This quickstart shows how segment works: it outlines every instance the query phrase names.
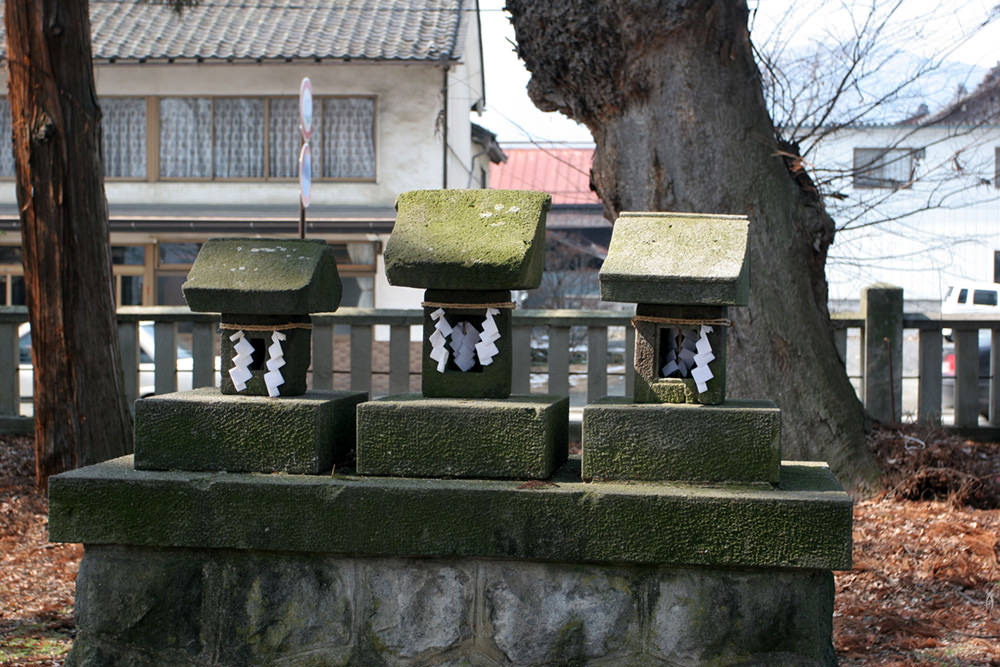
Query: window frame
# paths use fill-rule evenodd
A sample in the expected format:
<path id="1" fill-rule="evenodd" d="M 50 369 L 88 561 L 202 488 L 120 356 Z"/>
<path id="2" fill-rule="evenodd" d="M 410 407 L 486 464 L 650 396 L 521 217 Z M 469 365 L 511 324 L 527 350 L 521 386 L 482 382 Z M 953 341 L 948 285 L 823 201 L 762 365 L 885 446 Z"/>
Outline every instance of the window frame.
<path id="1" fill-rule="evenodd" d="M 135 183 L 148 182 L 150 169 L 149 160 L 150 151 L 149 130 L 150 126 L 149 117 L 150 109 L 148 101 L 148 96 L 140 95 L 126 95 L 116 94 L 114 95 L 102 95 L 97 97 L 99 105 L 101 99 L 134 99 L 141 100 L 145 106 L 145 112 L 146 116 L 145 121 L 145 147 L 146 154 L 144 158 L 146 175 L 139 177 L 115 177 L 104 174 L 104 181 L 116 182 Z M 102 108 L 102 135 L 103 133 L 103 121 L 104 117 Z M 103 155 L 102 157 L 102 167 L 103 165 Z"/>
<path id="2" fill-rule="evenodd" d="M 299 177 L 279 177 L 270 175 L 270 127 L 271 99 L 292 99 L 297 101 L 299 97 L 292 95 L 135 95 L 115 94 L 102 95 L 97 98 L 141 99 L 146 101 L 146 175 L 142 177 L 118 177 L 104 176 L 104 181 L 127 183 L 159 182 L 168 183 L 200 183 L 204 182 L 245 183 L 274 182 L 279 183 L 296 183 Z M 264 150 L 263 155 L 265 176 L 259 177 L 164 177 L 161 172 L 161 148 L 160 133 L 161 129 L 160 106 L 164 98 L 201 98 L 209 100 L 212 117 L 210 143 L 214 152 L 215 132 L 214 116 L 216 99 L 229 99 L 252 98 L 264 100 Z M 380 151 L 379 96 L 375 94 L 335 94 L 314 96 L 314 109 L 322 107 L 322 101 L 328 99 L 368 99 L 372 100 L 373 175 L 369 177 L 313 177 L 313 182 L 332 183 L 378 183 L 380 163 Z M 17 174 L 9 176 L 0 176 L 0 182 L 13 182 Z M 214 173 L 214 161 L 210 158 L 210 167 Z M 0 95 L 4 99 L 9 99 L 8 95 Z"/>
<path id="3" fill-rule="evenodd" d="M 162 95 L 155 96 L 157 112 L 156 121 L 157 147 L 157 179 L 161 182 L 231 182 L 236 183 L 259 182 L 294 183 L 298 182 L 298 176 L 287 177 L 270 175 L 270 126 L 271 100 L 279 99 L 288 100 L 298 100 L 297 96 L 285 95 Z M 166 98 L 201 98 L 210 100 L 210 112 L 212 116 L 210 143 L 213 152 L 215 145 L 215 129 L 214 116 L 216 99 L 261 99 L 265 100 L 264 111 L 264 140 L 263 155 L 264 177 L 219 177 L 214 175 L 207 177 L 165 177 L 160 173 L 159 136 L 161 123 L 159 112 L 161 101 Z M 322 101 L 329 99 L 372 99 L 373 110 L 372 127 L 374 161 L 372 177 L 325 177 L 313 176 L 313 182 L 377 183 L 379 168 L 379 99 L 377 95 L 352 95 L 340 94 L 315 96 L 313 100 L 314 110 L 322 107 Z M 314 125 L 322 115 L 314 113 Z M 209 160 L 214 173 L 214 154 Z"/>
<path id="4" fill-rule="evenodd" d="M 895 146 L 887 147 L 855 146 L 852 151 L 852 188 L 860 190 L 898 190 L 911 188 L 916 179 L 917 164 L 925 157 L 925 149 L 908 147 Z M 884 159 L 894 153 L 902 153 L 901 159 L 908 160 L 908 178 L 904 182 L 888 178 L 879 178 L 870 174 L 874 169 L 883 169 L 894 162 L 896 158 Z M 880 151 L 879 157 L 863 164 L 859 164 L 859 151 Z"/>

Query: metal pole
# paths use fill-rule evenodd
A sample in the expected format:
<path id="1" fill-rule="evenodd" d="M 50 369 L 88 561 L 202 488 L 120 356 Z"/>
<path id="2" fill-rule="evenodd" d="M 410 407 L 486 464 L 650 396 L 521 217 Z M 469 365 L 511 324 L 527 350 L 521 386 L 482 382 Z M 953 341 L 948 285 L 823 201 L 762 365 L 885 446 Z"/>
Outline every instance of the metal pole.
<path id="1" fill-rule="evenodd" d="M 300 198 L 300 204 L 299 217 L 298 230 L 300 239 L 304 239 L 306 226 L 305 225 L 305 217 L 306 211 L 305 207 L 302 202 L 301 195 Z"/>

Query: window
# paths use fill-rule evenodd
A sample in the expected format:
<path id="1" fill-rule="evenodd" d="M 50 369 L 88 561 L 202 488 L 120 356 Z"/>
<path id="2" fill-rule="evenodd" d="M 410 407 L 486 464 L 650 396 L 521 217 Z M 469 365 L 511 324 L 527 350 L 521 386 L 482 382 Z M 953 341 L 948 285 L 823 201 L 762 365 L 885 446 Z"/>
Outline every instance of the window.
<path id="1" fill-rule="evenodd" d="M 159 102 L 159 155 L 150 157 L 159 164 L 159 178 L 182 180 L 240 179 L 297 179 L 300 144 L 298 98 L 230 97 L 164 97 Z M 376 178 L 375 121 L 375 99 L 371 97 L 321 97 L 315 99 L 312 142 L 313 179 L 368 181 Z M 100 99 L 102 111 L 102 148 L 106 178 L 147 179 L 147 100 L 143 97 L 110 97 Z M 11 137 L 10 105 L 7 98 L 0 96 L 0 137 Z M 13 151 L 0 150 L 0 178 L 13 178 L 15 169 Z"/>
<path id="2" fill-rule="evenodd" d="M 4 148 L 0 152 L 0 178 L 13 178 L 15 175 L 15 167 L 12 140 L 12 129 L 11 110 L 8 98 L 4 97 L 0 99 L 0 138 L 2 138 Z"/>
<path id="3" fill-rule="evenodd" d="M 962 304 L 966 303 L 968 294 L 968 289 L 964 288 L 960 290 L 957 300 L 957 302 Z"/>
<path id="4" fill-rule="evenodd" d="M 924 155 L 924 149 L 898 148 L 854 148 L 853 163 L 854 188 L 885 188 L 896 189 L 909 187 L 914 179 L 917 165 Z"/>
<path id="5" fill-rule="evenodd" d="M 103 98 L 99 101 L 102 112 L 102 147 L 105 176 L 111 178 L 146 178 L 146 100 L 141 97 L 122 97 L 118 98 Z M 11 137 L 12 133 L 11 111 L 8 97 L 0 98 L 0 135 L 6 143 Z M 12 178 L 16 175 L 12 145 L 10 150 L 0 150 L 0 178 Z"/>
<path id="6" fill-rule="evenodd" d="M 997 306 L 998 302 L 998 296 L 996 291 L 988 290 L 980 290 L 978 289 L 973 291 L 973 304 L 976 305 Z"/>
<path id="7" fill-rule="evenodd" d="M 136 97 L 124 97 L 122 98 L 101 98 L 100 103 L 102 114 L 102 146 L 105 176 L 111 178 L 125 178 L 144 179 L 146 175 L 146 98 Z"/>
<path id="8" fill-rule="evenodd" d="M 300 144 L 298 98 L 221 98 L 164 98 L 160 100 L 160 175 L 169 179 L 226 179 L 297 178 Z M 369 97 L 338 97 L 334 98 L 318 98 L 314 105 L 314 124 L 311 143 L 315 179 L 374 180 L 376 173 L 375 148 L 375 100 Z"/>

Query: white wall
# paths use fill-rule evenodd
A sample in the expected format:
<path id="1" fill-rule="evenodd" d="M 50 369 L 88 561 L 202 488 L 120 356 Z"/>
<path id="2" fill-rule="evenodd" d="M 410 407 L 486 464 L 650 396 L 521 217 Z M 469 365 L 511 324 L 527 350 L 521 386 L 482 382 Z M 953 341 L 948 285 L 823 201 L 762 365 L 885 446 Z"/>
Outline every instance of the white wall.
<path id="1" fill-rule="evenodd" d="M 822 143 L 808 165 L 816 178 L 832 178 L 828 189 L 846 196 L 842 201 L 827 199 L 827 204 L 839 228 L 826 268 L 831 299 L 857 299 L 861 288 L 879 280 L 902 286 L 907 299 L 942 299 L 949 285 L 959 282 L 991 282 L 993 278 L 993 250 L 1000 250 L 1000 190 L 995 186 L 995 149 L 1000 146 L 1000 126 L 982 127 L 941 127 L 927 128 L 873 127 L 842 130 Z M 917 167 L 917 180 L 911 187 L 898 190 L 854 188 L 848 173 L 853 165 L 853 148 L 883 148 L 892 146 L 925 150 L 925 155 Z"/>

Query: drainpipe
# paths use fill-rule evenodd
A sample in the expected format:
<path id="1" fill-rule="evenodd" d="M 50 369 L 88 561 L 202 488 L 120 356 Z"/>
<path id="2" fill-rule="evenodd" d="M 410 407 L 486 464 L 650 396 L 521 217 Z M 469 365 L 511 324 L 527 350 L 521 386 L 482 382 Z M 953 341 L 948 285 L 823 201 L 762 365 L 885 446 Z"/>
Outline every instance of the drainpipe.
<path id="1" fill-rule="evenodd" d="M 446 54 L 442 59 L 443 64 L 442 77 L 443 111 L 442 134 L 442 146 L 443 150 L 442 155 L 443 160 L 442 165 L 442 189 L 448 188 L 448 127 L 448 80 L 449 66 Z"/>

